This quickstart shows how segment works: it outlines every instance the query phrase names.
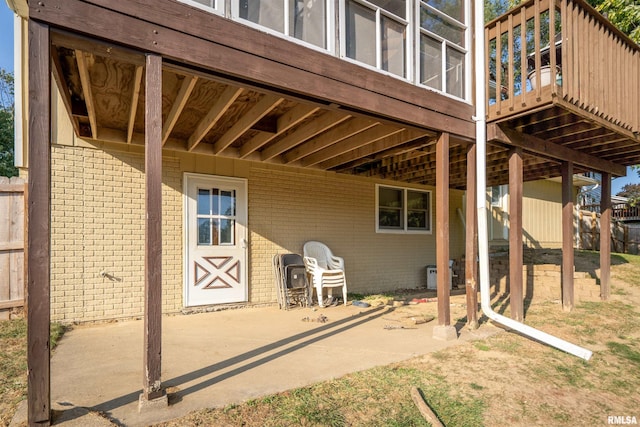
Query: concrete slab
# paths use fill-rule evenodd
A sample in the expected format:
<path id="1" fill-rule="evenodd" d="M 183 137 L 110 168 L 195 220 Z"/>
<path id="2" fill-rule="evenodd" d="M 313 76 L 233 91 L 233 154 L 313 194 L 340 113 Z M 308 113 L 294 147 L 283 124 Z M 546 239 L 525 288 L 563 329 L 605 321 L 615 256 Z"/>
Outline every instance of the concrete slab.
<path id="1" fill-rule="evenodd" d="M 55 424 L 67 426 L 83 417 L 97 413 L 119 425 L 142 426 L 179 417 L 198 409 L 224 406 L 342 376 L 348 373 L 404 360 L 469 340 L 483 338 L 497 332 L 497 328 L 486 324 L 474 331 L 460 329 L 458 340 L 444 341 L 432 339 L 435 321 L 406 328 L 394 327 L 401 318 L 435 309 L 435 305 L 420 304 L 425 308 L 416 306 L 398 307 L 380 306 L 365 309 L 351 306 L 340 306 L 323 309 L 297 309 L 283 312 L 275 307 L 239 309 L 200 314 L 163 317 L 162 380 L 169 396 L 169 406 L 153 411 L 138 412 L 138 402 L 143 378 L 142 365 L 143 321 L 130 321 L 100 325 L 76 327 L 65 335 L 52 357 L 52 408 L 66 412 Z M 328 319 L 327 323 L 317 322 L 321 315 Z"/>

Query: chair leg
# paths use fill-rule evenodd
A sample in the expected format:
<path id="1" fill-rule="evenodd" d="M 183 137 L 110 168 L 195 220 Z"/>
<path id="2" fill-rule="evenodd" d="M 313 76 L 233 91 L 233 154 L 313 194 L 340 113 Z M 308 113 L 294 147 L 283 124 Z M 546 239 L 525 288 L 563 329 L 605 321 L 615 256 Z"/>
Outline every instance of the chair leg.
<path id="1" fill-rule="evenodd" d="M 344 286 L 343 287 L 343 302 L 346 307 L 347 304 L 347 289 L 346 285 Z"/>
<path id="2" fill-rule="evenodd" d="M 316 285 L 316 289 L 318 301 L 318 303 L 321 308 L 324 307 L 323 300 L 323 290 L 321 285 Z"/>

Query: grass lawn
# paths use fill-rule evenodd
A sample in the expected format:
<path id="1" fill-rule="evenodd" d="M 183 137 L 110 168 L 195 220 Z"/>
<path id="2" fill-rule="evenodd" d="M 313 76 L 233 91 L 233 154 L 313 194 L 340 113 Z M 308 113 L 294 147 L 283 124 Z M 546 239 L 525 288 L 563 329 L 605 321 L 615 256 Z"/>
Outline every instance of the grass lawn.
<path id="1" fill-rule="evenodd" d="M 630 416 L 640 422 L 640 289 L 640 256 L 616 255 L 612 267 L 612 301 L 579 304 L 571 313 L 564 313 L 558 302 L 546 301 L 531 304 L 526 313 L 526 323 L 594 351 L 592 359 L 587 362 L 513 333 L 503 332 L 488 339 L 463 344 L 407 361 L 352 374 L 330 381 L 217 409 L 202 410 L 160 426 L 428 426 L 411 399 L 410 392 L 412 385 L 420 388 L 433 410 L 446 426 L 607 426 L 609 416 Z M 25 323 L 21 320 L 0 322 L 0 425 L 7 424 L 17 404 L 25 395 Z M 591 253 L 576 253 L 576 257 L 598 259 Z"/>

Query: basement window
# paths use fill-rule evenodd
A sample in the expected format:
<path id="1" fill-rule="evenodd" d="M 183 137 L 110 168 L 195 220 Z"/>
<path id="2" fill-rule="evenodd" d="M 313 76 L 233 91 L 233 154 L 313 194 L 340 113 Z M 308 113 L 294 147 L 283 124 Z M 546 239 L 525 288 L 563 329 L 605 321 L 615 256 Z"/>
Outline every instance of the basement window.
<path id="1" fill-rule="evenodd" d="M 376 232 L 381 233 L 431 233 L 431 192 L 405 188 L 376 185 Z"/>

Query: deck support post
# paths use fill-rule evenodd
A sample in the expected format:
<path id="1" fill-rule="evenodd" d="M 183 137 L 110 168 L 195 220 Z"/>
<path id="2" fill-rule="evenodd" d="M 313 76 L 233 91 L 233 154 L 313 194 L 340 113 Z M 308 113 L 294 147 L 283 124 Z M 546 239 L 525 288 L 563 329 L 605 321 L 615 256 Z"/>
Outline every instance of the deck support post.
<path id="1" fill-rule="evenodd" d="M 145 301 L 143 391 L 139 400 L 139 410 L 158 405 L 167 406 L 167 396 L 161 385 L 161 363 L 162 287 L 162 57 L 149 53 L 146 57 L 145 90 Z"/>
<path id="2" fill-rule="evenodd" d="M 522 321 L 524 317 L 523 298 L 523 253 L 522 222 L 523 178 L 522 148 L 516 147 L 509 150 L 509 273 L 510 295 L 511 318 L 518 321 Z"/>
<path id="3" fill-rule="evenodd" d="M 600 295 L 602 300 L 608 300 L 610 295 L 610 275 L 611 253 L 611 216 L 612 212 L 611 201 L 611 174 L 604 171 L 601 175 L 601 206 L 600 229 L 600 285 L 601 293 Z"/>
<path id="4" fill-rule="evenodd" d="M 478 253 L 478 230 L 476 210 L 476 144 L 471 144 L 468 149 L 466 162 L 467 162 L 466 202 L 465 235 L 466 246 L 465 253 L 465 273 L 467 316 L 467 326 L 472 330 L 478 328 L 478 265 L 477 261 Z"/>
<path id="5" fill-rule="evenodd" d="M 50 272 L 51 250 L 50 242 L 51 230 L 50 214 L 51 176 L 51 109 L 50 27 L 30 19 L 28 24 L 29 38 L 29 128 L 28 165 L 29 169 L 28 188 L 28 211 L 27 308 L 28 330 L 27 335 L 28 397 L 28 422 L 30 426 L 49 426 L 51 421 L 50 378 Z"/>
<path id="6" fill-rule="evenodd" d="M 562 164 L 562 256 L 562 302 L 563 310 L 568 312 L 572 310 L 574 306 L 574 234 L 574 204 L 573 181 L 573 162 L 565 160 Z"/>
<path id="7" fill-rule="evenodd" d="M 438 324 L 433 331 L 433 338 L 448 340 L 457 339 L 457 332 L 450 319 L 450 294 L 449 283 L 450 279 L 449 264 L 449 157 L 450 135 L 442 132 L 436 143 L 436 201 L 435 205 L 436 215 L 436 252 L 437 286 Z"/>

